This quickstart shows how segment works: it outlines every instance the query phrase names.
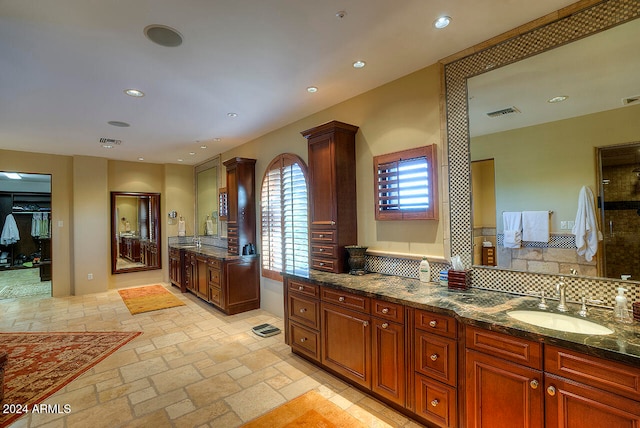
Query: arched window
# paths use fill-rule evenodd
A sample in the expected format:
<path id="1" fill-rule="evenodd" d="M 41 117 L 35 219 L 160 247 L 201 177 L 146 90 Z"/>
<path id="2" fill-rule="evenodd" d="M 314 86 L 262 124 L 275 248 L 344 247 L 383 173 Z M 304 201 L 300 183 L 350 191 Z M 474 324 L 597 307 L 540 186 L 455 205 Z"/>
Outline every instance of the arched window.
<path id="1" fill-rule="evenodd" d="M 307 170 L 305 163 L 298 156 L 291 154 L 281 154 L 272 161 L 267 168 L 262 182 L 261 193 L 261 243 L 262 275 L 272 279 L 281 280 L 281 272 L 294 273 L 303 273 L 309 269 L 308 199 Z"/>

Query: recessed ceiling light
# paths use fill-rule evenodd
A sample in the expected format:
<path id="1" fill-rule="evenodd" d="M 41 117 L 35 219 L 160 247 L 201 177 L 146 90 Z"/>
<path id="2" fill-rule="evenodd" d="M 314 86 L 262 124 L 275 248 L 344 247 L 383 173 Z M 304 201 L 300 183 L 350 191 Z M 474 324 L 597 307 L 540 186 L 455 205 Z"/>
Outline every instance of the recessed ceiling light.
<path id="1" fill-rule="evenodd" d="M 176 30 L 168 26 L 162 25 L 153 24 L 148 26 L 144 28 L 144 33 L 147 38 L 153 42 L 159 45 L 166 47 L 176 47 L 181 45 L 183 40 L 182 35 Z"/>
<path id="2" fill-rule="evenodd" d="M 189 152 L 189 155 L 193 155 L 192 156 L 196 154 L 195 152 Z"/>
<path id="3" fill-rule="evenodd" d="M 450 24 L 451 20 L 452 19 L 448 16 L 442 16 L 435 20 L 433 24 L 436 29 L 442 29 L 446 27 Z"/>
<path id="4" fill-rule="evenodd" d="M 366 62 L 360 60 L 353 62 L 353 67 L 357 69 L 360 69 L 365 67 L 366 66 Z"/>
<path id="5" fill-rule="evenodd" d="M 212 140 L 215 142 L 220 142 L 222 139 L 218 137 L 217 137 Z"/>
<path id="6" fill-rule="evenodd" d="M 183 162 L 183 160 L 184 159 L 180 158 L 176 160 L 179 162 Z"/>
<path id="7" fill-rule="evenodd" d="M 201 145 L 200 148 L 203 149 L 207 149 L 207 146 L 205 145 Z"/>
<path id="8" fill-rule="evenodd" d="M 548 103 L 557 103 L 565 101 L 567 98 L 568 100 L 568 96 L 556 96 L 547 100 Z"/>
<path id="9" fill-rule="evenodd" d="M 17 180 L 15 179 L 19 180 L 23 178 L 20 175 L 20 174 L 12 172 L 4 172 L 4 174 L 7 178 Z"/>
<path id="10" fill-rule="evenodd" d="M 307 87 L 307 92 L 312 93 L 316 93 L 318 90 L 318 88 L 314 86 L 309 86 L 311 87 Z"/>
<path id="11" fill-rule="evenodd" d="M 110 122 L 106 122 L 110 125 L 118 127 L 130 127 L 130 124 L 125 122 L 119 121 L 108 121 Z"/>
<path id="12" fill-rule="evenodd" d="M 143 161 L 145 159 L 142 157 L 138 157 L 139 162 L 140 161 Z"/>
<path id="13" fill-rule="evenodd" d="M 339 11 L 335 14 L 338 19 L 342 19 L 346 17 L 347 13 L 346 11 L 342 10 L 340 11 Z"/>
<path id="14" fill-rule="evenodd" d="M 106 149 L 112 149 L 114 146 L 110 144 L 103 144 L 102 147 Z"/>
<path id="15" fill-rule="evenodd" d="M 227 116 L 230 117 L 237 117 L 238 115 L 239 114 L 232 112 L 227 113 Z"/>
<path id="16" fill-rule="evenodd" d="M 127 89 L 123 92 L 127 95 L 133 97 L 142 97 L 145 95 L 142 91 L 135 89 Z"/>

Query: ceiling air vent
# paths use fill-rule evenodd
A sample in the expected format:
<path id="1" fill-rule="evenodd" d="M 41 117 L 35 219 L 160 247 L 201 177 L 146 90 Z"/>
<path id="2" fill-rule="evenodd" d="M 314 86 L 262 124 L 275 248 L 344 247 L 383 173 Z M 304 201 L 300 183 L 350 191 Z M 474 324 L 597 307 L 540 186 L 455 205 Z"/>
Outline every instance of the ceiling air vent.
<path id="1" fill-rule="evenodd" d="M 122 142 L 122 140 L 115 139 L 102 137 L 103 138 L 99 138 L 99 143 L 101 144 L 120 145 Z"/>
<path id="2" fill-rule="evenodd" d="M 520 110 L 513 106 L 507 108 L 491 112 L 485 113 L 490 117 L 498 117 L 510 114 L 516 113 L 520 113 Z"/>
<path id="3" fill-rule="evenodd" d="M 622 100 L 623 105 L 629 105 L 634 104 L 640 102 L 640 95 L 637 95 L 635 96 L 624 98 Z"/>

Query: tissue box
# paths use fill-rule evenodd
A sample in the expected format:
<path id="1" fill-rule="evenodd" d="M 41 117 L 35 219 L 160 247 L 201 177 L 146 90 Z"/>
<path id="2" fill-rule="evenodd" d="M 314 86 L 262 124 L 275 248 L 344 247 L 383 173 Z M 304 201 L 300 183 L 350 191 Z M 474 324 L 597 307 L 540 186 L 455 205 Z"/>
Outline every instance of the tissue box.
<path id="1" fill-rule="evenodd" d="M 461 270 L 463 271 L 455 270 L 448 270 L 448 283 L 447 285 L 449 289 L 461 290 L 465 290 L 469 288 L 471 284 L 471 270 Z"/>

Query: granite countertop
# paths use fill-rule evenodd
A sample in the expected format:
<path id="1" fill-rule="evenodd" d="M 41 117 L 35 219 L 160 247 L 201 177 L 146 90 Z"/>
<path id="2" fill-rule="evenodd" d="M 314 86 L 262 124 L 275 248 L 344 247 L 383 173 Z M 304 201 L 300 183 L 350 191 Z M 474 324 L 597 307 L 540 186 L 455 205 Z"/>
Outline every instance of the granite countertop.
<path id="1" fill-rule="evenodd" d="M 359 294 L 451 316 L 463 323 L 541 342 L 560 346 L 587 354 L 640 366 L 640 323 L 622 324 L 613 321 L 612 310 L 590 307 L 586 319 L 612 329 L 614 333 L 607 335 L 590 335 L 552 330 L 515 320 L 507 315 L 508 310 L 538 310 L 539 298 L 473 288 L 463 291 L 451 290 L 436 283 L 422 283 L 415 279 L 371 273 L 360 276 L 328 273 L 311 270 L 306 274 L 299 275 L 284 274 L 285 277 L 298 278 L 316 284 Z M 569 311 L 563 314 L 580 318 L 577 314 L 581 305 L 568 303 Z M 547 298 L 549 308 L 545 312 L 556 312 L 557 300 Z"/>
<path id="2" fill-rule="evenodd" d="M 169 248 L 179 249 L 183 249 L 197 254 L 222 260 L 236 260 L 249 257 L 257 257 L 257 254 L 249 255 L 239 255 L 229 254 L 227 248 L 219 247 L 208 245 L 204 245 L 197 247 L 193 244 L 170 244 Z"/>

